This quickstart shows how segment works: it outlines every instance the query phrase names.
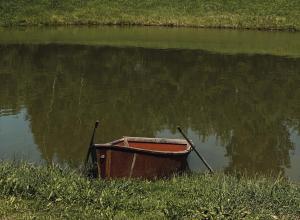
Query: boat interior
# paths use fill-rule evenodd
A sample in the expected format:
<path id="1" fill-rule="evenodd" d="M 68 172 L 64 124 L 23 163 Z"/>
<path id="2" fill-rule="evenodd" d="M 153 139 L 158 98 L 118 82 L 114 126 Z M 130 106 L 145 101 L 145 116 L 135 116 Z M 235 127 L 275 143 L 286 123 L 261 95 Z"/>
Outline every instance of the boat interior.
<path id="1" fill-rule="evenodd" d="M 159 143 L 151 142 L 135 141 L 127 140 L 125 139 L 120 141 L 116 143 L 113 143 L 118 146 L 123 146 L 136 148 L 140 149 L 156 151 L 171 152 L 180 152 L 185 151 L 188 149 L 187 144 L 168 143 Z"/>

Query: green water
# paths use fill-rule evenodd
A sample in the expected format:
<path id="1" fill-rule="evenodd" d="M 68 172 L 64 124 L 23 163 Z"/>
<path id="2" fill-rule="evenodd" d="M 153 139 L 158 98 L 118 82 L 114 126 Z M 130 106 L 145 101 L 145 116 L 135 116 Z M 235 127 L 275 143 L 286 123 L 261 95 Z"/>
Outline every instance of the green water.
<path id="1" fill-rule="evenodd" d="M 300 57 L 300 33 L 282 32 L 246 31 L 221 30 L 215 29 L 179 28 L 169 28 L 163 27 L 159 28 L 123 27 L 107 27 L 77 27 L 67 28 L 63 27 L 53 28 L 26 28 L 0 29 L 0 44 L 47 44 L 51 43 L 62 44 L 70 44 L 127 47 L 138 47 L 164 49 L 190 49 L 205 50 L 218 53 L 235 54 L 243 53 L 244 54 L 265 54 L 295 57 Z"/>
<path id="2" fill-rule="evenodd" d="M 73 28 L 9 30 L 0 30 L 0 159 L 23 159 L 31 161 L 64 162 L 80 163 L 85 156 L 94 121 L 99 118 L 101 124 L 96 136 L 97 142 L 106 142 L 125 136 L 136 136 L 177 138 L 181 136 L 176 130 L 176 126 L 181 125 L 201 152 L 216 170 L 224 170 L 228 172 L 259 173 L 275 175 L 281 173 L 295 180 L 300 180 L 300 57 L 299 34 L 291 33 L 249 32 L 189 29 L 133 28 Z M 193 153 L 188 157 L 190 168 L 195 171 L 206 170 Z"/>

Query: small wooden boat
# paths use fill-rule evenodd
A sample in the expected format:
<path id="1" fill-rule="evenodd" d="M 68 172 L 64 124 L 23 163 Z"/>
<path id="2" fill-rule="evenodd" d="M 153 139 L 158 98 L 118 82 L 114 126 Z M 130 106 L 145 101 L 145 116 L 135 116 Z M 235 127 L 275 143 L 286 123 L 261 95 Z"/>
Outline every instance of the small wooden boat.
<path id="1" fill-rule="evenodd" d="M 191 150 L 191 146 L 186 140 L 178 139 L 149 138 L 137 137 L 125 137 L 106 144 L 94 144 L 94 138 L 96 129 L 99 123 L 98 120 L 95 125 L 85 163 L 87 165 L 90 158 L 92 162 L 91 172 L 94 177 L 105 178 L 142 178 L 153 179 L 163 177 L 167 177 L 175 173 L 185 171 L 187 168 L 187 157 Z"/>
<path id="2" fill-rule="evenodd" d="M 193 149 L 197 155 L 211 172 L 213 174 L 213 170 L 203 157 L 200 154 L 190 140 L 186 136 L 178 126 L 178 129 L 185 139 L 144 138 L 145 137 L 125 137 L 106 144 L 94 144 L 94 138 L 96 129 L 99 123 L 98 120 L 95 125 L 85 163 L 87 165 L 90 158 L 92 162 L 91 171 L 92 176 L 102 178 L 143 178 L 152 179 L 164 177 L 168 177 L 173 174 L 187 170 L 187 157 L 191 150 Z"/>
<path id="3" fill-rule="evenodd" d="M 103 178 L 122 178 L 126 177 L 131 178 L 145 178 L 150 179 L 163 177 L 167 177 L 175 173 L 181 172 L 187 169 L 187 155 L 191 152 L 191 147 L 185 140 L 177 139 L 149 138 L 135 137 L 126 137 L 106 144 L 94 144 L 95 153 L 97 168 L 97 176 Z"/>

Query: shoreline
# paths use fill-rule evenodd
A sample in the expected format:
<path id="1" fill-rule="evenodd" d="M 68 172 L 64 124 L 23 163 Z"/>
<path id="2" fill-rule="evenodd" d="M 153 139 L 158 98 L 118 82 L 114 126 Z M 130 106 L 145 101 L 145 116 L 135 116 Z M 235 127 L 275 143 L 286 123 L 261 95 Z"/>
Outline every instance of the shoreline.
<path id="1" fill-rule="evenodd" d="M 300 31 L 300 29 L 293 27 L 271 28 L 273 27 L 259 27 L 255 28 L 247 27 L 222 26 L 207 26 L 187 25 L 165 24 L 150 24 L 120 23 L 90 23 L 86 22 L 88 23 L 81 23 L 59 24 L 26 24 L 4 25 L 0 26 L 0 28 L 6 29 L 17 28 L 50 28 L 61 27 L 70 28 L 75 27 L 73 28 L 86 27 L 120 27 L 118 28 L 126 27 L 130 28 L 131 27 L 147 27 L 168 28 L 182 28 L 201 29 L 224 30 L 250 31 L 273 32 L 287 32 L 291 33 Z"/>
<path id="2" fill-rule="evenodd" d="M 300 187 L 299 183 L 293 183 L 280 176 L 274 178 L 257 175 L 250 177 L 235 175 L 227 175 L 223 173 L 209 174 L 186 174 L 170 178 L 153 181 L 130 179 L 120 179 L 108 180 L 88 179 L 81 174 L 80 170 L 63 167 L 54 164 L 50 165 L 35 165 L 28 163 L 2 162 L 0 164 L 0 193 L 1 199 L 0 216 L 10 219 L 39 218 L 46 216 L 57 219 L 85 219 L 89 218 L 122 219 L 126 218 L 141 219 L 213 219 L 217 218 L 246 219 L 268 218 L 273 219 L 297 219 L 300 214 L 299 206 L 300 202 Z"/>

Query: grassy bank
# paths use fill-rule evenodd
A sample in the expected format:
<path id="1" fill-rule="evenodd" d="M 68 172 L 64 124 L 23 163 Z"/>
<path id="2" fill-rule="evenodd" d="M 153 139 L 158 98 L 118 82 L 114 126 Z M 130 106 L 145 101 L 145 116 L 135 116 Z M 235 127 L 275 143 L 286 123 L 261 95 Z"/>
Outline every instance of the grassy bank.
<path id="1" fill-rule="evenodd" d="M 32 1 L 22 0 L 0 0 L 0 26 L 23 25 L 68 25 L 75 24 L 80 25 L 93 24 L 148 25 L 190 26 L 197 27 L 243 28 L 256 29 L 271 29 L 300 30 L 300 2 L 297 0 L 256 0 L 252 1 L 248 0 L 213 0 L 209 1 L 203 0 L 166 0 L 162 1 L 156 0 L 118 0 L 114 1 L 106 0 L 67 0 L 63 1 L 55 0 L 36 0 Z"/>
<path id="2" fill-rule="evenodd" d="M 160 180 L 155 182 L 132 180 L 118 180 L 110 181 L 88 180 L 75 171 L 53 167 L 39 167 L 27 164 L 15 165 L 1 162 L 0 167 L 0 217 L 9 219 L 28 218 L 35 217 L 72 218 L 132 218 L 155 219 L 170 218 L 205 219 L 228 218 L 239 219 L 244 218 L 249 219 L 253 218 L 276 219 L 297 219 L 300 215 L 300 186 L 280 179 L 271 180 L 261 177 L 251 179 L 226 176 L 222 174 L 210 175 L 189 175 L 173 178 L 169 180 Z"/>

